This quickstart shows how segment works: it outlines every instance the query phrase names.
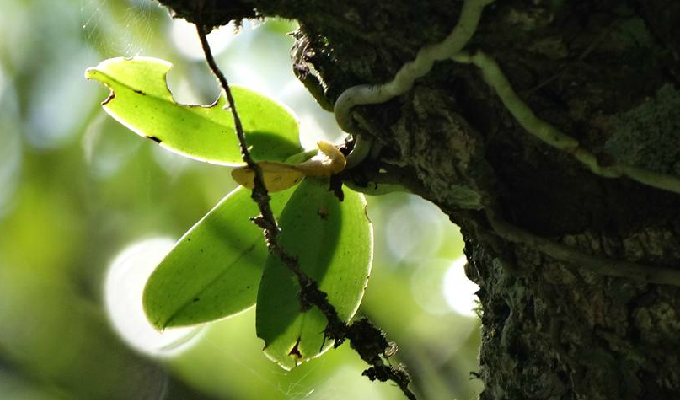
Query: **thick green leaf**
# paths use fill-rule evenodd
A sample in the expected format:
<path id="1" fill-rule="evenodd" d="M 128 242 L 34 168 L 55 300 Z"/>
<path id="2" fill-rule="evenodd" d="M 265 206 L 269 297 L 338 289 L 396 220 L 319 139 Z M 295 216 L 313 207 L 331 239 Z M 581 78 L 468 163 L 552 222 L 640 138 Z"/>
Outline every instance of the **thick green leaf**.
<path id="1" fill-rule="evenodd" d="M 345 199 L 341 203 L 329 189 L 327 181 L 307 178 L 297 189 L 283 211 L 280 222 L 281 227 L 280 242 L 285 249 L 297 258 L 301 269 L 317 282 L 344 321 L 348 321 L 357 310 L 365 289 L 371 265 L 372 249 L 372 230 L 365 212 L 366 202 L 361 194 L 345 188 Z M 264 274 L 260 283 L 256 308 L 256 327 L 258 336 L 265 341 L 265 352 L 267 356 L 287 369 L 322 353 L 331 343 L 325 342 L 323 332 L 327 324 L 325 316 L 315 307 L 303 313 L 298 299 L 299 285 L 293 276 L 277 257 L 270 256 L 267 260 Z"/>
<path id="2" fill-rule="evenodd" d="M 224 94 L 211 106 L 187 105 L 177 104 L 167 86 L 166 76 L 172 65 L 162 60 L 148 57 L 127 58 L 119 57 L 103 61 L 97 67 L 86 70 L 86 77 L 102 82 L 111 89 L 111 94 L 103 103 L 104 109 L 115 119 L 139 135 L 159 143 L 167 149 L 192 158 L 213 163 L 231 165 L 243 164 L 233 126 L 232 114 L 223 108 L 226 103 Z M 298 125 L 291 111 L 273 100 L 244 88 L 231 87 L 253 157 L 257 160 L 282 161 L 300 151 Z"/>
<path id="3" fill-rule="evenodd" d="M 240 187 L 228 195 L 184 235 L 151 275 L 146 285 L 143 297 L 143 305 L 149 321 L 158 329 L 174 326 L 182 326 L 206 322 L 238 313 L 254 304 L 257 290 L 267 256 L 262 230 L 248 219 L 258 214 L 257 206 L 250 197 L 251 191 Z M 279 214 L 295 189 L 291 189 L 271 195 L 271 205 L 275 214 Z"/>

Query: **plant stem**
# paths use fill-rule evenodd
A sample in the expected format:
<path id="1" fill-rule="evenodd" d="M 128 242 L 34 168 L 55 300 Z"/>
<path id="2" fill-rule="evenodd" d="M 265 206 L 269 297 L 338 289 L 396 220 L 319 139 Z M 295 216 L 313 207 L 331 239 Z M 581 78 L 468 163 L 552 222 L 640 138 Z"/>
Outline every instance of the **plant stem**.
<path id="1" fill-rule="evenodd" d="M 411 379 L 402 367 L 396 368 L 385 364 L 381 358 L 387 349 L 375 343 L 387 343 L 381 331 L 363 319 L 350 325 L 343 323 L 334 307 L 327 299 L 327 294 L 318 288 L 318 284 L 300 269 L 297 259 L 285 251 L 278 242 L 279 227 L 270 207 L 269 198 L 264 182 L 261 168 L 250 156 L 243 129 L 227 79 L 217 65 L 212 54 L 205 27 L 197 23 L 196 27 L 207 63 L 219 82 L 227 97 L 227 102 L 232 114 L 242 156 L 244 161 L 254 172 L 254 186 L 251 198 L 257 203 L 260 215 L 252 221 L 263 229 L 266 243 L 269 252 L 280 259 L 295 276 L 301 288 L 299 297 L 303 307 L 316 306 L 326 316 L 328 323 L 324 334 L 335 342 L 337 348 L 345 339 L 349 339 L 352 347 L 371 367 L 363 373 L 372 380 L 394 381 L 409 400 L 417 400 L 414 394 L 408 387 Z"/>

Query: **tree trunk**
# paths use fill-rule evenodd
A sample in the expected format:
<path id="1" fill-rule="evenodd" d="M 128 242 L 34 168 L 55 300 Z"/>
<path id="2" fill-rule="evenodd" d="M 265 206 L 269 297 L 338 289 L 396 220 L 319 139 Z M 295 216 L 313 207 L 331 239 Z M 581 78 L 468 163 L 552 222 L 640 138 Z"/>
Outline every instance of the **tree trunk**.
<path id="1" fill-rule="evenodd" d="M 466 49 L 481 50 L 495 59 L 517 95 L 539 119 L 578 141 L 578 149 L 562 149 L 539 138 L 516 118 L 474 64 L 439 61 L 411 90 L 383 104 L 353 108 L 353 117 L 364 134 L 370 134 L 381 150 L 345 176 L 359 186 L 380 169 L 396 171 L 414 192 L 437 204 L 465 233 L 468 276 L 480 286 L 483 329 L 480 376 L 486 386 L 481 399 L 680 399 L 680 297 L 674 268 L 680 266 L 680 194 L 651 185 L 627 174 L 607 174 L 622 165 L 652 172 L 671 180 L 680 178 L 680 32 L 680 3 L 673 0 L 605 0 L 597 2 L 568 0 L 498 0 L 485 8 L 478 28 Z M 297 19 L 301 25 L 293 65 L 322 103 L 332 104 L 345 89 L 357 84 L 386 82 L 424 46 L 442 41 L 457 23 L 463 1 L 259 0 L 224 1 L 160 0 L 182 18 L 212 26 L 243 18 L 271 15 Z M 577 158 L 582 149 L 595 159 L 589 166 Z M 308 69 L 311 64 L 318 73 L 318 81 Z"/>

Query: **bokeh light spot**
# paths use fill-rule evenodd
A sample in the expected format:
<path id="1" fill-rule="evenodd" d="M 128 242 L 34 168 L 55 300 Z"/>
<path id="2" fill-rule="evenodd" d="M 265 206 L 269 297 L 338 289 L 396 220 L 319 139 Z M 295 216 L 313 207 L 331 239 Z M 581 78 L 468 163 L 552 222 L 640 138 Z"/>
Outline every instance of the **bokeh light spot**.
<path id="1" fill-rule="evenodd" d="M 16 190 L 20 177 L 20 173 L 22 161 L 22 153 L 21 142 L 16 131 L 9 128 L 0 120 L 0 161 L 0 192 L 0 220 L 12 207 L 12 197 Z"/>
<path id="2" fill-rule="evenodd" d="M 97 56 L 87 49 L 80 51 L 75 51 L 46 67 L 34 80 L 31 92 L 31 106 L 27 123 L 26 137 L 30 144 L 37 148 L 54 148 L 66 145 L 71 138 L 79 132 L 79 127 L 92 108 L 96 107 L 99 88 L 86 81 L 82 76 L 82 72 L 89 66 L 96 64 Z"/>
<path id="3" fill-rule="evenodd" d="M 448 304 L 453 310 L 462 315 L 471 316 L 477 315 L 474 310 L 477 306 L 477 297 L 475 293 L 480 288 L 476 284 L 469 280 L 464 271 L 464 267 L 468 260 L 463 256 L 454 261 L 444 276 L 443 293 Z"/>
<path id="4" fill-rule="evenodd" d="M 174 45 L 181 54 L 191 60 L 203 60 L 204 56 L 195 25 L 192 24 L 182 19 L 174 19 L 171 24 L 171 35 Z M 212 51 L 214 55 L 218 55 L 228 47 L 236 35 L 235 34 L 233 22 L 212 31 L 207 37 Z"/>
<path id="5" fill-rule="evenodd" d="M 407 203 L 392 212 L 387 224 L 387 242 L 391 254 L 396 260 L 404 262 L 412 262 L 431 258 L 439 248 L 441 244 L 443 231 L 441 213 L 434 205 L 420 198 L 412 196 Z"/>
<path id="6" fill-rule="evenodd" d="M 416 266 L 411 277 L 411 291 L 415 301 L 422 308 L 429 313 L 438 315 L 450 313 L 451 311 L 447 301 L 444 297 L 444 276 L 451 264 L 450 260 L 444 259 L 431 259 L 420 263 Z"/>
<path id="7" fill-rule="evenodd" d="M 107 310 L 114 327 L 124 340 L 134 348 L 144 353 L 154 356 L 169 356 L 174 355 L 189 347 L 195 341 L 202 331 L 200 327 L 168 329 L 162 332 L 157 331 L 147 320 L 142 307 L 142 293 L 147 280 L 158 264 L 174 245 L 175 241 L 167 238 L 155 238 L 138 242 L 127 247 L 117 256 L 110 266 L 105 281 L 105 298 Z"/>

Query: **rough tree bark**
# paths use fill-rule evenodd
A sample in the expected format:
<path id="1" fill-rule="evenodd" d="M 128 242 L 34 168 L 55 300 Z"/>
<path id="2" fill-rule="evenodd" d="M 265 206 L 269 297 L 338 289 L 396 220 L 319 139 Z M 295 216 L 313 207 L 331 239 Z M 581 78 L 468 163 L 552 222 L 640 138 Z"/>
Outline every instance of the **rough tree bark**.
<path id="1" fill-rule="evenodd" d="M 380 168 L 398 169 L 414 191 L 438 205 L 465 233 L 469 277 L 480 285 L 483 328 L 480 375 L 486 386 L 481 399 L 680 399 L 680 295 L 676 286 L 623 277 L 614 277 L 592 272 L 582 255 L 646 265 L 648 269 L 680 267 L 680 196 L 624 177 L 606 178 L 592 172 L 569 153 L 542 142 L 519 125 L 473 65 L 440 62 L 408 92 L 382 105 L 355 107 L 353 117 L 383 147 L 376 157 L 364 162 L 348 177 L 358 184 Z M 467 49 L 480 49 L 495 58 L 519 96 L 538 116 L 575 139 L 603 165 L 623 164 L 680 177 L 680 26 L 680 3 L 674 0 L 605 0 L 594 2 L 570 0 L 498 0 L 485 9 L 479 27 Z M 233 19 L 273 16 L 297 19 L 300 25 L 294 65 L 303 76 L 312 64 L 324 86 L 309 86 L 330 105 L 348 86 L 389 81 L 404 63 L 413 59 L 420 47 L 441 41 L 456 23 L 462 1 L 442 0 L 407 1 L 323 0 L 160 0 L 179 17 L 216 27 Z M 477 209 L 461 208 L 456 188 L 463 186 L 482 194 L 484 207 Z M 573 257 L 556 256 L 545 243 L 566 245 Z M 619 264 L 612 263 L 615 276 Z"/>

